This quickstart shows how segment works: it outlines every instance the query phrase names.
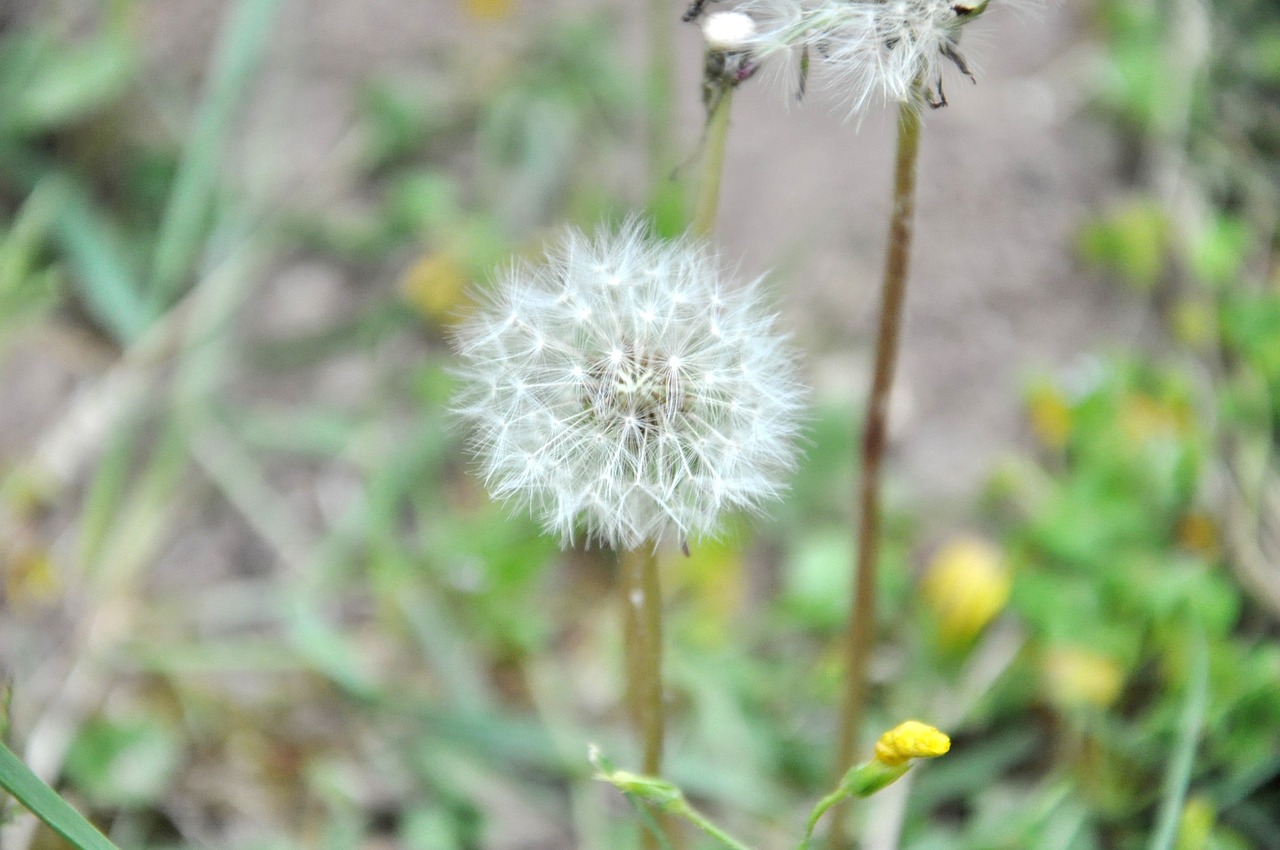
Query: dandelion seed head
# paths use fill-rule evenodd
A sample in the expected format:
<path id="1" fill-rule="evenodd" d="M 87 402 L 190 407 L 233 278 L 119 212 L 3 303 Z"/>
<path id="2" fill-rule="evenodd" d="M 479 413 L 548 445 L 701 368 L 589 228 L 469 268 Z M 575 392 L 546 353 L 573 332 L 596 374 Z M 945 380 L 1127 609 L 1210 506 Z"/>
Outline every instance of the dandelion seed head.
<path id="1" fill-rule="evenodd" d="M 719 259 L 701 242 L 688 238 L 665 242 L 651 237 L 641 223 L 632 219 L 615 233 L 602 230 L 590 236 L 572 230 L 541 262 L 511 266 L 481 298 L 477 312 L 460 326 L 454 341 L 459 356 L 457 412 L 470 428 L 470 444 L 490 493 L 529 510 L 566 545 L 579 536 L 621 549 L 713 535 L 725 511 L 755 511 L 782 492 L 784 475 L 794 465 L 803 398 L 794 357 L 757 287 L 731 288 Z"/>
<path id="2" fill-rule="evenodd" d="M 984 13 L 988 0 L 749 0 L 742 0 L 737 11 L 751 15 L 758 27 L 748 49 L 762 61 L 784 60 L 786 68 L 799 68 L 802 53 L 812 63 L 818 82 L 834 93 L 853 115 L 876 103 L 912 102 L 922 106 L 925 100 L 935 106 L 946 103 L 941 86 L 943 66 L 949 63 L 966 75 L 972 75 L 958 49 L 961 28 Z"/>

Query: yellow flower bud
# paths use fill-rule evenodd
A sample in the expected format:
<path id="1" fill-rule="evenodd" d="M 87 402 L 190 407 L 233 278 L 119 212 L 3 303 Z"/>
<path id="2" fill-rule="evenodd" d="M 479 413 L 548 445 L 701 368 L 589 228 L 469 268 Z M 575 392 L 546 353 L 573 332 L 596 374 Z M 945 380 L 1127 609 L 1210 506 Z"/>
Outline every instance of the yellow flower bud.
<path id="1" fill-rule="evenodd" d="M 929 565 L 921 586 L 923 596 L 938 621 L 940 636 L 945 643 L 960 643 L 971 639 L 998 614 L 1008 600 L 1012 584 L 1000 550 L 986 541 L 971 537 L 960 537 L 946 544 L 936 554 Z"/>
<path id="2" fill-rule="evenodd" d="M 950 740 L 948 736 L 930 725 L 914 720 L 907 720 L 882 735 L 875 745 L 875 759 L 883 764 L 890 766 L 900 765 L 914 758 L 930 758 L 940 756 L 948 752 L 950 748 Z"/>

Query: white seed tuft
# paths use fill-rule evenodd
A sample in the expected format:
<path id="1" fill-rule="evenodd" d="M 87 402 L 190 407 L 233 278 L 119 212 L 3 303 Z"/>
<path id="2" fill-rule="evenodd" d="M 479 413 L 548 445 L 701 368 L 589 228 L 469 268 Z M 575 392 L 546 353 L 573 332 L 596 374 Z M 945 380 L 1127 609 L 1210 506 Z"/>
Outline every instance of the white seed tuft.
<path id="1" fill-rule="evenodd" d="M 982 14 L 988 0 L 959 3 L 954 0 L 743 0 L 738 7 L 753 16 L 759 28 L 748 49 L 761 61 L 778 58 L 779 54 L 791 57 L 798 68 L 800 53 L 806 53 L 820 82 L 835 93 L 853 115 L 878 102 L 922 102 L 922 91 L 915 86 L 919 80 L 925 101 L 942 105 L 941 76 L 944 65 L 950 63 L 965 74 L 970 73 L 958 51 L 960 28 Z"/>
<path id="2" fill-rule="evenodd" d="M 798 382 L 794 356 L 755 284 L 738 289 L 727 286 L 722 265 L 704 243 L 688 238 L 661 242 L 633 219 L 614 234 L 601 230 L 591 237 L 572 230 L 541 264 L 519 264 L 504 273 L 457 333 L 459 392 L 454 408 L 468 424 L 480 475 L 493 494 L 528 509 L 566 545 L 581 531 L 588 540 L 626 549 L 714 534 L 726 510 L 756 510 L 782 492 L 784 474 L 794 465 L 804 390 Z"/>
<path id="3" fill-rule="evenodd" d="M 702 24 L 702 32 L 708 48 L 714 51 L 734 51 L 746 48 L 756 34 L 756 24 L 749 15 L 739 12 L 721 11 L 706 16 Z"/>

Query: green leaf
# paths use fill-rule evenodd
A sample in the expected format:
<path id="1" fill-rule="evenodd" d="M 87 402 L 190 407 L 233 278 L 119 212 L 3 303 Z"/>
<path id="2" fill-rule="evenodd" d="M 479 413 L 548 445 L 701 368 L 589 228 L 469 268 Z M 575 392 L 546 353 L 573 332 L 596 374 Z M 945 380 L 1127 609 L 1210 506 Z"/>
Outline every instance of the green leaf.
<path id="1" fill-rule="evenodd" d="M 76 273 L 74 279 L 89 311 L 118 341 L 127 342 L 139 336 L 150 324 L 157 314 L 153 306 L 142 298 L 134 284 L 138 276 L 127 263 L 111 236 L 107 220 L 94 206 L 86 193 L 69 180 L 59 184 L 64 192 L 56 224 L 56 231 Z"/>
<path id="2" fill-rule="evenodd" d="M 843 622 L 848 606 L 848 569 L 853 557 L 853 542 L 846 529 L 821 529 L 808 534 L 797 544 L 785 574 L 784 606 L 797 620 L 814 629 L 835 630 Z"/>
<path id="3" fill-rule="evenodd" d="M 181 745 L 175 733 L 152 718 L 137 718 L 123 722 L 101 720 L 86 725 L 69 752 L 66 766 L 69 777 L 101 804 L 112 806 L 143 806 L 159 800 L 164 794 L 180 763 Z"/>
<path id="4" fill-rule="evenodd" d="M 149 291 L 162 302 L 169 302 L 178 292 L 203 240 L 203 232 L 210 201 L 219 177 L 219 166 L 242 95 L 252 81 L 269 36 L 278 0 L 241 0 L 230 9 L 214 58 L 207 89 L 193 123 L 157 236 Z"/>
<path id="5" fill-rule="evenodd" d="M 1169 239 L 1169 228 L 1166 214 L 1156 203 L 1146 200 L 1139 200 L 1127 204 L 1087 224 L 1079 235 L 1079 250 L 1085 260 L 1105 270 L 1116 273 L 1128 283 L 1142 290 L 1153 288 L 1166 267 Z"/>
<path id="6" fill-rule="evenodd" d="M 116 846 L 91 825 L 86 819 L 32 772 L 10 749 L 0 743 L 0 786 L 50 828 L 80 850 L 120 850 Z"/>
<path id="7" fill-rule="evenodd" d="M 6 102 L 6 109 L 0 112 L 0 129 L 22 136 L 51 131 L 72 123 L 118 99 L 133 79 L 137 66 L 138 51 L 130 38 L 114 33 L 76 46 L 62 45 L 46 33 L 29 33 L 12 39 L 0 47 L 0 94 Z"/>
<path id="8" fill-rule="evenodd" d="M 1238 277 L 1249 252 L 1253 235 L 1252 230 L 1243 219 L 1227 215 L 1218 215 L 1211 218 L 1190 248 L 1189 263 L 1196 276 L 1202 280 L 1215 285 L 1229 285 Z"/>
<path id="9" fill-rule="evenodd" d="M 1193 639 L 1193 654 L 1191 675 L 1179 724 L 1179 737 L 1177 747 L 1167 769 L 1156 826 L 1150 845 L 1151 850 L 1171 850 L 1177 836 L 1179 819 L 1183 808 L 1209 701 L 1208 674 L 1208 651 L 1203 635 L 1197 634 Z"/>

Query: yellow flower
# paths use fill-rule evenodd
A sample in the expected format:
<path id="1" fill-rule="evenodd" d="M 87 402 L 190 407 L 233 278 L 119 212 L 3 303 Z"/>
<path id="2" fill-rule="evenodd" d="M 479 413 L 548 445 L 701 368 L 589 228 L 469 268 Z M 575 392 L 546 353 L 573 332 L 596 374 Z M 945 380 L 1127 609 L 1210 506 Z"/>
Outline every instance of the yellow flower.
<path id="1" fill-rule="evenodd" d="M 849 769 L 835 792 L 822 800 L 815 809 L 809 823 L 809 835 L 821 814 L 841 799 L 848 797 L 866 798 L 876 793 L 899 779 L 909 771 L 912 759 L 938 757 L 950 750 L 950 738 L 933 726 L 909 719 L 882 735 L 876 744 L 874 756 L 871 760 Z"/>
<path id="2" fill-rule="evenodd" d="M 1216 812 L 1211 802 L 1205 796 L 1194 796 L 1187 799 L 1181 814 L 1176 850 L 1202 850 L 1209 846 L 1217 817 Z"/>
<path id="3" fill-rule="evenodd" d="M 1176 526 L 1175 533 L 1178 544 L 1184 548 L 1208 560 L 1217 557 L 1220 551 L 1218 527 L 1213 517 L 1203 511 L 1193 511 L 1182 515 Z"/>
<path id="4" fill-rule="evenodd" d="M 1122 401 L 1118 415 L 1120 428 L 1132 445 L 1139 446 L 1156 440 L 1181 437 L 1188 429 L 1190 418 L 1184 404 L 1168 403 L 1143 393 L 1133 393 Z"/>
<path id="5" fill-rule="evenodd" d="M 3 591 L 13 605 L 24 607 L 29 603 L 40 604 L 52 602 L 60 592 L 62 585 L 55 565 L 47 549 L 23 540 L 11 551 L 0 550 L 0 571 L 3 575 Z"/>
<path id="6" fill-rule="evenodd" d="M 947 753 L 950 748 L 950 740 L 948 736 L 930 725 L 914 720 L 907 720 L 882 735 L 875 745 L 875 759 L 885 765 L 892 766 L 900 765 L 914 758 L 933 758 Z"/>
<path id="7" fill-rule="evenodd" d="M 1042 444 L 1051 449 L 1060 449 L 1066 446 L 1071 434 L 1073 414 L 1069 402 L 1057 389 L 1049 385 L 1042 385 L 1032 390 L 1028 400 L 1028 413 L 1032 431 Z"/>
<path id="8" fill-rule="evenodd" d="M 514 10 L 512 0 L 464 0 L 463 5 L 464 11 L 472 18 L 484 21 L 496 21 L 510 17 Z"/>
<path id="9" fill-rule="evenodd" d="M 421 314 L 441 324 L 450 324 L 454 319 L 457 308 L 463 303 L 465 287 L 469 281 L 466 269 L 457 257 L 447 251 L 423 256 L 409 269 L 401 282 L 401 291 L 406 301 Z"/>
<path id="10" fill-rule="evenodd" d="M 961 643 L 975 637 L 1000 611 L 1009 599 L 1011 581 L 1000 550 L 984 540 L 973 537 L 960 537 L 949 542 L 940 549 L 930 563 L 921 586 L 922 595 L 937 619 L 940 635 L 945 643 Z"/>
<path id="11" fill-rule="evenodd" d="M 1080 648 L 1063 647 L 1051 650 L 1043 658 L 1042 669 L 1049 696 L 1058 705 L 1066 708 L 1084 706 L 1109 707 L 1119 695 L 1124 681 L 1124 672 L 1117 662 L 1107 656 Z"/>

